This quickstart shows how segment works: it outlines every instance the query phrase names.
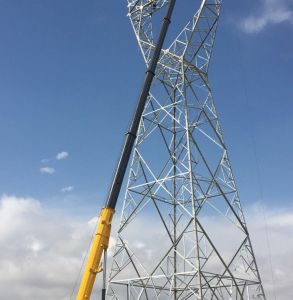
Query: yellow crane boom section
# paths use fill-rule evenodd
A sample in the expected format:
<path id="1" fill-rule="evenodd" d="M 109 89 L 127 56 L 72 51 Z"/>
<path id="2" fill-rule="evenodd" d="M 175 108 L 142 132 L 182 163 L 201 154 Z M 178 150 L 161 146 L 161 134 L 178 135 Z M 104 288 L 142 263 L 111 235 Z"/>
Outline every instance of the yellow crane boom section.
<path id="1" fill-rule="evenodd" d="M 100 264 L 102 257 L 104 251 L 108 249 L 111 228 L 111 224 L 114 213 L 114 209 L 106 207 L 107 208 L 103 208 L 100 216 L 96 231 L 91 247 L 89 254 L 80 286 L 77 296 L 76 300 L 86 300 L 90 299 L 91 294 L 93 286 L 95 281 L 96 275 L 100 270 Z"/>

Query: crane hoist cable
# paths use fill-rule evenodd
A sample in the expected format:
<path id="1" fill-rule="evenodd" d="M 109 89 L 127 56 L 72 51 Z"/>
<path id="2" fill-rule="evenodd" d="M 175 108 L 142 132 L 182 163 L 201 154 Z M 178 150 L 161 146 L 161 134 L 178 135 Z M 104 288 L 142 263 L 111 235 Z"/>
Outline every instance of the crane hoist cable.
<path id="1" fill-rule="evenodd" d="M 103 254 L 106 255 L 111 229 L 111 224 L 117 202 L 127 167 L 132 151 L 143 112 L 155 74 L 156 68 L 170 23 L 176 0 L 170 0 L 168 6 L 161 28 L 152 58 L 146 72 L 144 82 L 138 98 L 137 104 L 129 130 L 126 135 L 125 140 L 112 182 L 108 198 L 104 207 L 101 212 L 98 223 L 96 232 L 94 237 L 92 243 L 84 270 L 76 300 L 86 300 L 90 299 L 96 275 L 101 270 L 100 266 Z M 102 299 L 105 299 L 105 286 L 102 292 Z"/>

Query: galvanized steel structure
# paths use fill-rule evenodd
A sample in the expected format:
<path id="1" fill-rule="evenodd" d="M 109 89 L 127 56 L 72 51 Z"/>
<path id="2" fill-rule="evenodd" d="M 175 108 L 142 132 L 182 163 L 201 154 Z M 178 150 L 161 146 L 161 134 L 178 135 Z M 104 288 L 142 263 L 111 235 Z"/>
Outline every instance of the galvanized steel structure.
<path id="1" fill-rule="evenodd" d="M 265 296 L 234 179 L 211 91 L 208 75 L 209 66 L 222 4 L 221 0 L 198 0 L 189 8 L 196 13 L 170 45 L 162 50 L 155 73 L 155 77 L 141 118 L 134 149 L 118 235 L 107 291 L 107 299 L 133 300 L 142 299 L 197 299 L 216 300 L 257 299 L 264 300 Z M 156 19 L 167 8 L 168 0 L 128 0 L 129 16 L 147 67 L 153 55 L 156 36 L 154 32 L 157 26 Z"/>

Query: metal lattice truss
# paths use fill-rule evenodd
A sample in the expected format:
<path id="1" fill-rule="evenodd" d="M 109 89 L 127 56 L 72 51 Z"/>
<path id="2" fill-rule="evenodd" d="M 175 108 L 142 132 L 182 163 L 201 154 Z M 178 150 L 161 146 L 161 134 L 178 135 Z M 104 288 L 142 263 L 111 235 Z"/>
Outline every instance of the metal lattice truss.
<path id="1" fill-rule="evenodd" d="M 202 0 L 197 12 L 167 49 L 162 50 L 153 85 L 143 114 L 133 155 L 117 241 L 107 292 L 108 299 L 132 300 L 141 299 L 226 299 L 265 299 L 264 293 L 238 195 L 220 126 L 211 93 L 208 77 L 208 68 L 212 51 L 222 0 Z M 166 5 L 169 0 L 128 0 L 129 16 L 147 66 L 154 50 L 154 36 L 155 18 Z"/>

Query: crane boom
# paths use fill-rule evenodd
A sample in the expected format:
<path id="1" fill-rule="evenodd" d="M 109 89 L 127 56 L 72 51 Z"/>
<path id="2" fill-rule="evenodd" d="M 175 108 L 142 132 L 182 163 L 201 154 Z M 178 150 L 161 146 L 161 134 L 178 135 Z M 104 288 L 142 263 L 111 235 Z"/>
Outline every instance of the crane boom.
<path id="1" fill-rule="evenodd" d="M 138 128 L 145 105 L 155 73 L 157 65 L 169 26 L 171 22 L 171 18 L 176 1 L 177 0 L 170 0 L 168 6 L 166 16 L 164 17 L 161 29 L 153 55 L 145 76 L 144 82 L 138 100 L 136 108 L 129 131 L 127 132 L 124 144 L 112 183 L 108 198 L 99 218 L 96 233 L 93 239 L 87 260 L 77 296 L 76 300 L 86 300 L 90 299 L 96 275 L 99 271 L 103 253 L 107 250 L 108 246 L 111 229 L 111 224 L 120 191 L 129 160 L 135 141 Z M 102 296 L 106 296 L 104 292 Z"/>

